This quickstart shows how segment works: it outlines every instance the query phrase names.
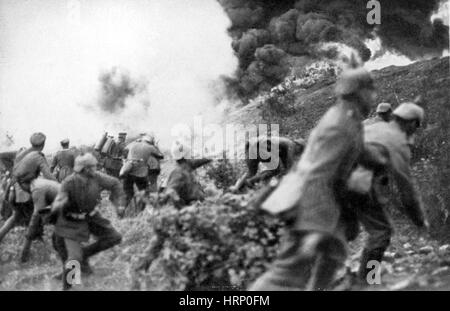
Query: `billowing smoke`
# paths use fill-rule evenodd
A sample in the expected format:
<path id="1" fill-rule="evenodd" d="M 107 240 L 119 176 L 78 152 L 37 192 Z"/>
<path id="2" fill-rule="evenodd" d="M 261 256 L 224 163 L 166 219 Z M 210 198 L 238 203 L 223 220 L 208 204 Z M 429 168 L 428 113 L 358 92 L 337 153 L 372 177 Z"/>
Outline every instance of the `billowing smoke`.
<path id="1" fill-rule="evenodd" d="M 110 113 L 115 113 L 123 111 L 126 107 L 127 103 L 129 103 L 131 99 L 147 92 L 147 85 L 145 80 L 141 81 L 131 77 L 129 73 L 117 67 L 114 67 L 107 71 L 103 72 L 99 75 L 100 89 L 98 104 L 101 110 Z M 144 97 L 139 103 L 148 109 L 149 103 L 148 98 Z"/>
<path id="2" fill-rule="evenodd" d="M 413 59 L 429 55 L 441 55 L 443 50 L 449 48 L 448 27 L 438 18 L 432 21 L 431 17 L 439 9 L 440 0 L 425 1 L 421 0 L 380 0 L 381 14 L 381 25 L 371 25 L 366 21 L 369 10 L 366 6 L 368 1 L 353 0 L 219 0 L 232 23 L 229 32 L 233 40 L 233 48 L 239 59 L 239 68 L 236 74 L 236 79 L 227 79 L 228 85 L 240 95 L 246 97 L 251 96 L 282 81 L 293 65 L 304 65 L 308 59 L 329 58 L 337 57 L 336 51 L 323 50 L 323 44 L 329 42 L 339 42 L 356 50 L 363 61 L 369 60 L 372 55 L 365 43 L 368 39 L 380 39 L 382 46 L 379 56 L 388 51 L 401 54 Z"/>
<path id="3" fill-rule="evenodd" d="M 3 138 L 7 133 L 14 136 L 14 143 L 10 149 L 28 145 L 28 137 L 35 131 L 43 131 L 47 136 L 46 151 L 50 152 L 58 148 L 60 139 L 68 137 L 74 145 L 95 143 L 105 131 L 114 136 L 119 132 L 126 131 L 129 137 L 142 132 L 154 132 L 161 146 L 170 146 L 172 138 L 171 129 L 178 123 L 191 123 L 195 115 L 203 116 L 205 121 L 219 117 L 215 104 L 218 100 L 211 83 L 222 75 L 231 76 L 237 67 L 237 59 L 234 55 L 227 30 L 231 23 L 218 2 L 207 0 L 180 1 L 176 0 L 159 0 L 145 1 L 137 0 L 97 1 L 77 0 L 56 1 L 38 0 L 1 0 L 0 6 L 0 149 L 7 148 Z"/>

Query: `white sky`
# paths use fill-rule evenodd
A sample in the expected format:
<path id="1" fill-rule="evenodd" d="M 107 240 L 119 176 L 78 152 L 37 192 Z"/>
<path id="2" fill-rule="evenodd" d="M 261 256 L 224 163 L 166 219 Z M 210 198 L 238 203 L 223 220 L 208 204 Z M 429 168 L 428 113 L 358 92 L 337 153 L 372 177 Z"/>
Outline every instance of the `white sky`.
<path id="1" fill-rule="evenodd" d="M 18 146 L 28 145 L 28 136 L 35 131 L 43 131 L 48 136 L 47 152 L 58 148 L 61 138 L 70 137 L 73 143 L 91 143 L 96 141 L 105 129 L 115 135 L 121 130 L 154 131 L 162 141 L 170 139 L 170 131 L 173 125 L 179 122 L 190 122 L 194 115 L 202 114 L 210 116 L 215 113 L 213 107 L 214 94 L 208 89 L 208 83 L 222 75 L 232 75 L 237 65 L 237 60 L 233 55 L 230 39 L 226 32 L 229 22 L 218 2 L 209 0 L 150 0 L 146 1 L 120 0 L 108 1 L 66 0 L 1 0 L 0 5 L 0 141 L 6 132 L 13 133 Z M 86 110 L 81 106 L 92 105 L 97 97 L 99 71 L 120 65 L 130 72 L 131 76 L 145 78 L 149 85 L 148 97 L 151 107 L 148 113 L 142 109 L 137 98 L 123 114 L 109 118 Z"/>

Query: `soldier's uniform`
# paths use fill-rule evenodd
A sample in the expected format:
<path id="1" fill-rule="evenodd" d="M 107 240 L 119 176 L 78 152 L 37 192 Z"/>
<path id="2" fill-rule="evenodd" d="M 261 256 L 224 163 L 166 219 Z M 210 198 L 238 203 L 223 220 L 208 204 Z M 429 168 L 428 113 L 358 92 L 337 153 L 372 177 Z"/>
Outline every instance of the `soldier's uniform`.
<path id="1" fill-rule="evenodd" d="M 118 179 L 96 171 L 93 176 L 88 176 L 84 174 L 80 173 L 86 166 L 94 166 L 98 163 L 90 153 L 77 158 L 75 163 L 74 174 L 65 179 L 54 203 L 54 209 L 60 208 L 61 212 L 56 222 L 53 241 L 55 247 L 64 263 L 65 261 L 76 260 L 86 267 L 88 258 L 121 242 L 121 235 L 112 226 L 109 220 L 102 217 L 97 209 L 97 206 L 101 199 L 100 195 L 103 190 L 107 190 L 111 192 L 110 199 L 113 204 L 123 206 L 124 200 L 125 199 L 122 187 Z M 96 241 L 89 245 L 82 247 L 80 243 L 88 241 L 91 234 L 95 236 Z M 71 285 L 67 284 L 65 276 L 63 280 L 66 290 Z"/>
<path id="2" fill-rule="evenodd" d="M 177 165 L 169 175 L 164 193 L 167 194 L 176 194 L 176 206 L 180 207 L 188 205 L 194 201 L 203 200 L 205 196 L 200 184 L 199 184 L 194 175 L 194 171 L 199 167 L 212 161 L 209 159 L 188 159 L 181 163 L 177 163 Z"/>
<path id="3" fill-rule="evenodd" d="M 425 215 L 422 209 L 418 193 L 415 191 L 410 172 L 410 162 L 411 156 L 407 134 L 403 131 L 395 120 L 388 123 L 382 122 L 366 126 L 364 131 L 365 143 L 381 158 L 378 162 L 387 164 L 373 171 L 372 183 L 367 193 L 361 192 L 353 194 L 351 205 L 357 213 L 357 217 L 364 227 L 368 234 L 368 238 L 361 259 L 359 275 L 364 281 L 370 269 L 366 266 L 370 260 L 381 262 L 385 251 L 389 245 L 393 229 L 386 208 L 392 188 L 391 181 L 397 185 L 403 210 L 417 226 L 422 227 L 425 221 Z M 404 106 L 399 106 L 401 116 L 408 118 L 409 116 L 402 113 Z M 423 110 L 417 106 L 413 109 L 418 109 L 419 115 L 423 115 Z M 398 115 L 398 109 L 393 114 Z M 352 174 L 351 179 L 357 174 Z"/>
<path id="4" fill-rule="evenodd" d="M 75 159 L 75 154 L 74 150 L 69 149 L 67 145 L 67 147 L 57 152 L 54 157 L 52 161 L 51 167 L 51 171 L 55 176 L 60 183 L 68 176 L 73 172 L 74 161 Z M 61 145 L 69 144 L 69 140 L 65 140 L 61 141 Z"/>
<path id="5" fill-rule="evenodd" d="M 152 165 L 152 169 L 157 170 L 159 175 L 159 160 L 164 157 L 157 147 L 151 144 L 151 138 L 147 137 L 143 137 L 135 141 L 127 146 L 128 152 L 127 158 L 120 174 L 120 176 L 124 178 L 124 188 L 126 195 L 127 204 L 132 200 L 134 193 L 134 183 L 140 191 L 147 190 L 149 181 L 150 164 Z M 158 162 L 156 167 L 154 162 Z M 155 177 L 152 182 L 156 182 Z M 153 170 L 153 174 L 156 174 Z"/>
<path id="6" fill-rule="evenodd" d="M 166 187 L 160 198 L 160 203 L 164 204 L 169 200 L 176 208 L 180 209 L 189 204 L 195 201 L 204 199 L 205 195 L 200 185 L 197 181 L 194 175 L 194 170 L 210 162 L 210 159 L 188 159 L 190 152 L 189 148 L 182 144 L 176 142 L 172 149 L 173 158 L 177 161 L 176 167 L 172 170 L 168 178 Z M 155 232 L 143 256 L 138 259 L 136 267 L 133 269 L 136 271 L 148 269 L 150 265 L 157 256 L 162 248 L 164 241 L 167 237 L 167 232 Z"/>
<path id="7" fill-rule="evenodd" d="M 9 194 L 10 198 L 9 199 L 14 211 L 13 213 L 0 230 L 0 241 L 14 225 L 22 221 L 26 224 L 28 224 L 33 212 L 33 206 L 31 198 L 31 182 L 41 174 L 45 179 L 56 180 L 51 173 L 45 156 L 37 146 L 42 146 L 45 142 L 45 135 L 41 133 L 34 133 L 31 138 L 30 141 L 33 147 L 22 151 L 18 153 L 15 160 L 13 169 Z"/>
<path id="8" fill-rule="evenodd" d="M 344 262 L 347 254 L 343 202 L 346 190 L 346 182 L 362 151 L 363 145 L 362 122 L 364 113 L 368 112 L 372 98 L 365 102 L 357 95 L 362 90 L 374 91 L 372 77 L 364 69 L 354 69 L 343 73 L 337 83 L 336 90 L 339 96 L 337 104 L 328 110 L 311 133 L 308 142 L 300 160 L 291 172 L 284 177 L 277 188 L 262 205 L 262 208 L 274 214 L 287 213 L 295 215 L 291 222 L 288 235 L 284 241 L 282 250 L 270 269 L 251 286 L 250 290 L 296 290 L 305 289 L 322 290 L 327 288 L 333 279 L 336 271 Z"/>
<path id="9" fill-rule="evenodd" d="M 296 159 L 300 156 L 304 149 L 306 143 L 302 138 L 294 141 L 285 137 L 271 137 L 263 136 L 253 138 L 246 142 L 245 146 L 246 160 L 246 164 L 248 171 L 244 176 L 239 179 L 234 187 L 236 191 L 245 184 L 250 186 L 261 181 L 266 181 L 273 177 L 285 174 L 293 165 Z M 259 163 L 270 163 L 268 164 L 274 167 L 270 167 L 258 174 L 258 169 Z M 277 151 L 276 157 L 274 160 L 272 152 Z"/>
<path id="10" fill-rule="evenodd" d="M 50 206 L 54 200 L 60 188 L 60 184 L 58 182 L 51 180 L 47 180 L 42 178 L 38 178 L 31 182 L 31 195 L 34 207 L 30 222 L 27 231 L 26 236 L 26 240 L 23 249 L 21 259 L 23 263 L 28 260 L 31 243 L 33 239 L 39 232 L 39 226 L 42 221 L 40 213 L 42 211 Z"/>

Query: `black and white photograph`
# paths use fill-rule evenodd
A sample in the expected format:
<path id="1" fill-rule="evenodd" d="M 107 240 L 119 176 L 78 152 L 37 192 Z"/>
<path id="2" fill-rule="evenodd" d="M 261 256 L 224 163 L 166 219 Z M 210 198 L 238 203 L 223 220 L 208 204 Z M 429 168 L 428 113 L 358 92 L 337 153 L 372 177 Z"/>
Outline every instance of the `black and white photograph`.
<path id="1" fill-rule="evenodd" d="M 170 302 L 180 310 L 186 308 L 220 310 L 245 306 L 255 310 L 278 308 L 274 292 L 311 291 L 370 292 L 422 291 L 450 291 L 450 135 L 449 0 L 0 0 L 0 291 L 105 292 L 179 292 Z"/>

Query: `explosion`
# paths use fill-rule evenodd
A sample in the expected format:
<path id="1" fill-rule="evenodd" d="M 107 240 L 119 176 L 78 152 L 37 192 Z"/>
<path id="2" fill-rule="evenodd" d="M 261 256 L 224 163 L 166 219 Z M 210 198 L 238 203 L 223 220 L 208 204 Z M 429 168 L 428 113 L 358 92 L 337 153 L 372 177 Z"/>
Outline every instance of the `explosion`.
<path id="1" fill-rule="evenodd" d="M 233 48 L 239 59 L 239 68 L 236 73 L 236 78 L 225 80 L 239 97 L 251 97 L 281 82 L 289 73 L 292 66 L 305 66 L 311 59 L 336 58 L 336 50 L 323 50 L 323 44 L 332 42 L 341 43 L 357 51 L 362 61 L 368 61 L 371 57 L 371 50 L 365 45 L 365 40 L 379 38 L 385 51 L 403 55 L 413 59 L 425 56 L 440 56 L 449 45 L 448 28 L 440 18 L 430 19 L 439 7 L 440 1 L 402 0 L 397 1 L 381 0 L 381 25 L 367 23 L 367 1 L 349 0 L 290 0 L 278 1 L 248 0 L 218 0 L 233 23 L 228 30 L 233 40 Z"/>
<path id="2" fill-rule="evenodd" d="M 131 77 L 128 72 L 122 70 L 117 67 L 113 67 L 111 70 L 103 72 L 100 74 L 98 79 L 100 83 L 100 96 L 98 104 L 103 112 L 114 113 L 122 110 L 126 107 L 127 99 L 134 97 L 147 91 L 147 86 L 145 81 L 139 81 Z M 144 107 L 149 107 L 149 101 L 145 99 L 141 102 Z"/>

